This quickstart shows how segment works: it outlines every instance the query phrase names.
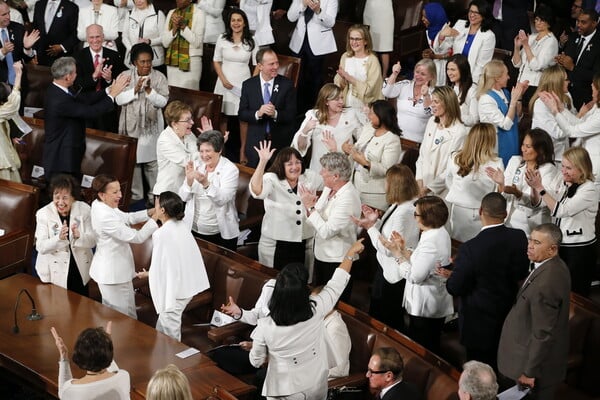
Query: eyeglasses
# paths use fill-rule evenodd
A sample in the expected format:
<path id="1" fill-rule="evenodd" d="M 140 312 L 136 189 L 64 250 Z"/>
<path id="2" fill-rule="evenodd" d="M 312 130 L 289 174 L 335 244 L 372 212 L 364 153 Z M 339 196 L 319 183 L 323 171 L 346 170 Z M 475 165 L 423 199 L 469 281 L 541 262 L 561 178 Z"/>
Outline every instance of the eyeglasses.
<path id="1" fill-rule="evenodd" d="M 364 40 L 362 39 L 364 38 L 351 37 L 350 36 L 349 41 L 354 41 L 356 42 Z"/>
<path id="2" fill-rule="evenodd" d="M 474 10 L 468 10 L 468 14 L 480 15 L 482 14 L 478 11 Z"/>
<path id="3" fill-rule="evenodd" d="M 387 370 L 372 370 L 369 368 L 368 367 L 367 374 L 375 375 L 380 374 L 384 374 L 391 371 Z"/>
<path id="4" fill-rule="evenodd" d="M 192 118 L 188 118 L 190 119 L 180 120 L 176 122 L 183 123 L 192 123 L 193 125 L 194 121 Z"/>

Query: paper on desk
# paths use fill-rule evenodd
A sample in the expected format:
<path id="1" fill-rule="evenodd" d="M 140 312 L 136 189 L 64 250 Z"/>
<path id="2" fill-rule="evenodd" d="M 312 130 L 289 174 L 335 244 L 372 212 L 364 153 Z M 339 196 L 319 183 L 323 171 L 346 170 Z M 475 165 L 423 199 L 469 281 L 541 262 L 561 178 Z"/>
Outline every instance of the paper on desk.
<path id="1" fill-rule="evenodd" d="M 530 390 L 531 389 L 527 388 L 523 390 L 519 390 L 518 386 L 516 385 L 512 387 L 499 394 L 498 395 L 498 400 L 519 400 L 526 396 L 529 392 Z"/>
<path id="2" fill-rule="evenodd" d="M 200 351 L 192 347 L 189 348 L 176 354 L 176 356 L 182 359 L 184 359 L 193 355 L 200 353 Z"/>

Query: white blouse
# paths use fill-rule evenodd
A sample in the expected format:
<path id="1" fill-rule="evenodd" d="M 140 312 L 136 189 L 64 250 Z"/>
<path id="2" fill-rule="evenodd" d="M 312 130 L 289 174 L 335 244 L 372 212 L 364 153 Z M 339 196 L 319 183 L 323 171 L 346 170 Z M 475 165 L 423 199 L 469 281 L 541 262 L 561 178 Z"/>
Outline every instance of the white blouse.
<path id="1" fill-rule="evenodd" d="M 425 108 L 421 97 L 416 103 L 413 103 L 414 82 L 409 80 L 404 80 L 390 85 L 384 82 L 382 92 L 385 97 L 390 98 L 397 98 L 397 108 L 398 122 L 399 126 L 402 130 L 402 134 L 403 138 L 419 143 L 423 141 L 423 136 L 426 125 L 431 115 L 431 110 L 429 107 Z M 430 95 L 434 88 L 429 88 Z"/>
<path id="2" fill-rule="evenodd" d="M 542 73 L 546 68 L 556 64 L 554 58 L 558 53 L 558 42 L 555 36 L 550 32 L 539 40 L 537 40 L 538 33 L 531 34 L 528 39 L 529 45 L 534 57 L 531 61 L 528 61 L 525 50 L 522 47 L 520 51 L 521 62 L 517 65 L 511 60 L 514 67 L 519 69 L 517 81 L 522 82 L 528 80 L 530 86 L 538 86 Z"/>

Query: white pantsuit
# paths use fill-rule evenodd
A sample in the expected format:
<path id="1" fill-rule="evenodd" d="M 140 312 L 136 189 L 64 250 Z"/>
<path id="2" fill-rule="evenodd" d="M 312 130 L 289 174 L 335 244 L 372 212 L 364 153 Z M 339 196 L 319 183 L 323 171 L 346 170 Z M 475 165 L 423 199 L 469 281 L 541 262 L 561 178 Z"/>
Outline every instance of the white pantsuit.
<path id="1" fill-rule="evenodd" d="M 96 200 L 92 203 L 91 212 L 91 221 L 97 244 L 96 251 L 90 267 L 90 277 L 96 281 L 99 285 L 104 304 L 130 316 L 136 318 L 133 288 L 131 281 L 135 276 L 135 268 L 133 256 L 129 243 L 143 243 L 158 227 L 155 221 L 149 218 L 146 210 L 132 213 L 126 213 L 116 208 L 111 208 L 100 200 Z M 140 230 L 132 229 L 130 225 L 147 221 Z"/>
<path id="2" fill-rule="evenodd" d="M 199 158 L 197 146 L 197 140 L 193 133 L 186 135 L 181 140 L 169 125 L 159 136 L 157 143 L 157 151 L 158 173 L 157 180 L 152 192 L 157 195 L 165 191 L 171 191 L 177 193 L 180 186 L 185 176 L 185 167 L 189 161 L 193 161 Z"/>

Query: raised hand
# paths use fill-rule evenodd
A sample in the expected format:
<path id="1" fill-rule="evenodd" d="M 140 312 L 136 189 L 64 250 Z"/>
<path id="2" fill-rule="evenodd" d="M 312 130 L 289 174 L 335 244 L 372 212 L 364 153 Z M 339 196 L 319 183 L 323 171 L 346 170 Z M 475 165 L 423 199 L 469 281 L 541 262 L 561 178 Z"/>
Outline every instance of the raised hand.
<path id="1" fill-rule="evenodd" d="M 321 140 L 324 144 L 328 150 L 329 152 L 333 152 L 337 151 L 337 143 L 335 138 L 332 132 L 328 130 L 324 130 L 322 133 L 322 138 Z"/>
<path id="2" fill-rule="evenodd" d="M 35 43 L 39 40 L 40 36 L 40 31 L 36 29 L 34 29 L 29 33 L 25 32 L 24 34 L 23 41 L 23 47 L 27 49 L 31 49 Z"/>
<path id="3" fill-rule="evenodd" d="M 301 184 L 300 184 L 298 189 L 298 193 L 304 206 L 306 209 L 310 209 L 312 207 L 316 204 L 318 197 L 317 199 L 316 191 L 308 189 L 307 187 Z"/>
<path id="4" fill-rule="evenodd" d="M 238 318 L 241 314 L 242 312 L 240 308 L 235 302 L 231 296 L 229 296 L 228 303 L 226 304 L 222 304 L 220 310 L 222 312 L 233 317 Z"/>
<path id="5" fill-rule="evenodd" d="M 488 177 L 493 180 L 496 184 L 500 185 L 504 185 L 504 172 L 499 168 L 494 169 L 493 167 L 486 167 L 485 171 Z"/>
<path id="6" fill-rule="evenodd" d="M 213 127 L 211 119 L 210 119 L 204 115 L 201 118 L 200 125 L 201 126 L 196 129 L 201 133 L 211 130 L 214 130 Z"/>
<path id="7" fill-rule="evenodd" d="M 271 158 L 274 153 L 276 149 L 275 148 L 271 149 L 271 141 L 260 141 L 259 143 L 259 147 L 254 146 L 255 151 L 257 152 L 259 157 L 260 161 L 264 161 L 266 163 Z"/>
<path id="8" fill-rule="evenodd" d="M 59 335 L 54 327 L 50 327 L 52 328 L 50 329 L 55 341 L 55 344 L 59 352 L 61 361 L 62 360 L 67 360 L 68 358 L 68 350 L 63 340 Z"/>

